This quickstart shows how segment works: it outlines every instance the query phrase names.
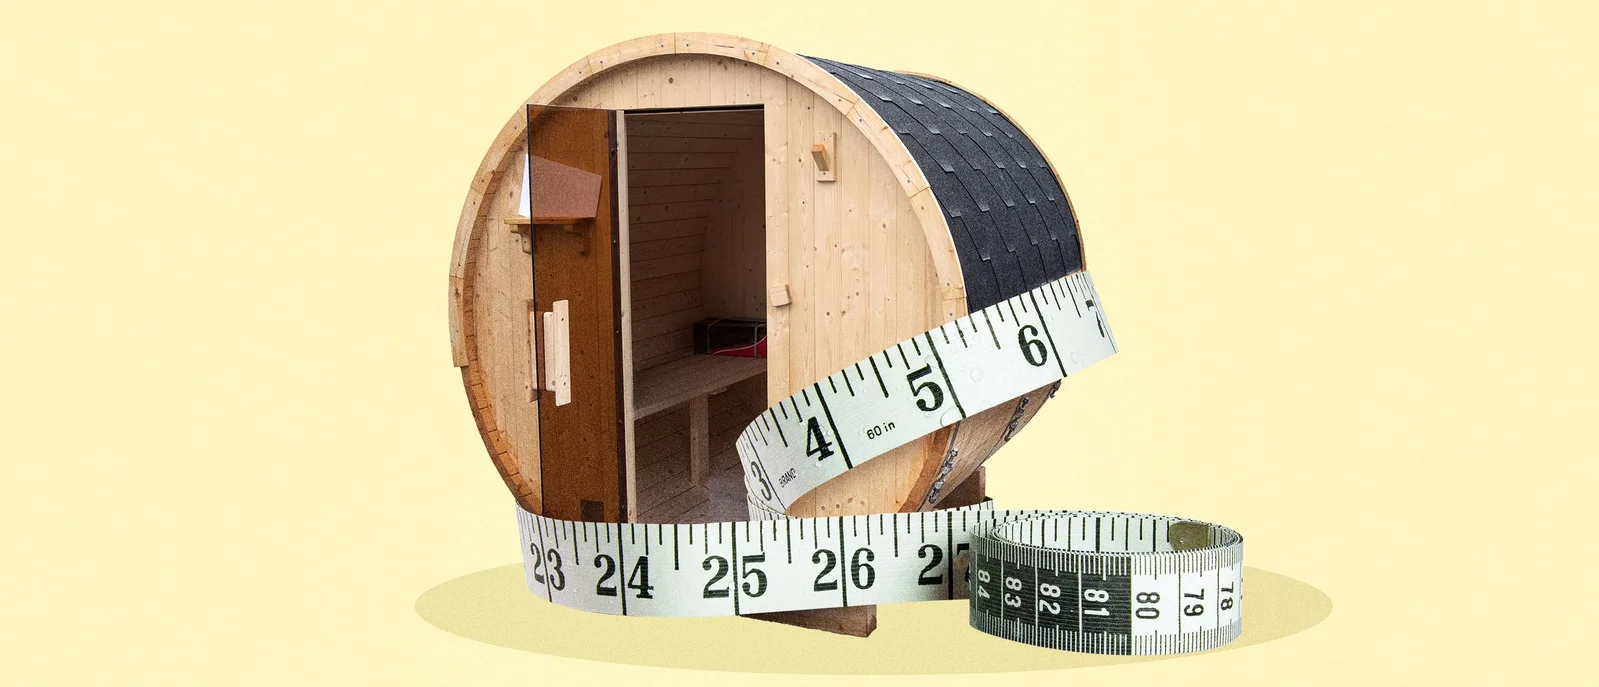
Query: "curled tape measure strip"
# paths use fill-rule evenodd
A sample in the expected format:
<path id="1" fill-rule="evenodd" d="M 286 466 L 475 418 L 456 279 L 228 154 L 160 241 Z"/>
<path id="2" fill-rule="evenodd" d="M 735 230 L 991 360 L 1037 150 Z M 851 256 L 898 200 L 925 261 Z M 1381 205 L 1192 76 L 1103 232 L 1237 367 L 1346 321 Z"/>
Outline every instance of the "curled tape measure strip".
<path id="1" fill-rule="evenodd" d="M 1236 638 L 1242 627 L 1242 538 L 1226 527 L 1164 516 L 1109 512 L 993 510 L 989 504 L 941 511 L 790 519 L 782 510 L 816 486 L 909 441 L 1037 389 L 1114 353 L 1114 342 L 1088 274 L 1081 271 L 944 324 L 819 380 L 764 412 L 737 437 L 753 521 L 694 524 L 603 523 L 557 520 L 518 510 L 527 585 L 555 604 L 600 613 L 658 616 L 710 616 L 969 598 L 971 626 L 990 634 L 1038 646 L 1110 654 L 1167 654 L 1209 649 Z"/>

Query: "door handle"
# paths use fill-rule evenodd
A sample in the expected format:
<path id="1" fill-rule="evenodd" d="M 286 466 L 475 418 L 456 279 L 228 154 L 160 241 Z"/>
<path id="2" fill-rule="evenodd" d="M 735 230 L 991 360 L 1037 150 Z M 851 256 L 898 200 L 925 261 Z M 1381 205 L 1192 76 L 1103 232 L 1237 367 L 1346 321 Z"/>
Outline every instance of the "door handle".
<path id="1" fill-rule="evenodd" d="M 569 301 L 561 300 L 552 303 L 552 311 L 537 313 L 530 301 L 528 310 L 530 334 L 535 330 L 533 317 L 542 318 L 543 343 L 542 388 L 554 393 L 555 405 L 562 406 L 571 402 L 570 366 Z M 536 357 L 536 347 L 530 346 L 530 357 Z"/>

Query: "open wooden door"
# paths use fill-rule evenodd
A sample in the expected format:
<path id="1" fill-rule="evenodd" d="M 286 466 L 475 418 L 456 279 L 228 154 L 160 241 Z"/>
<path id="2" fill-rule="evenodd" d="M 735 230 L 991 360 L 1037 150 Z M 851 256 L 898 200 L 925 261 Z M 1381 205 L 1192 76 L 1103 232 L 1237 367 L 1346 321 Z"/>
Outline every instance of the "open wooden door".
<path id="1" fill-rule="evenodd" d="M 539 444 L 543 515 L 562 519 L 618 522 L 627 520 L 625 376 L 622 248 L 617 133 L 619 113 L 607 110 L 531 105 L 527 107 L 527 215 L 533 279 L 533 296 L 528 315 L 534 332 Z"/>

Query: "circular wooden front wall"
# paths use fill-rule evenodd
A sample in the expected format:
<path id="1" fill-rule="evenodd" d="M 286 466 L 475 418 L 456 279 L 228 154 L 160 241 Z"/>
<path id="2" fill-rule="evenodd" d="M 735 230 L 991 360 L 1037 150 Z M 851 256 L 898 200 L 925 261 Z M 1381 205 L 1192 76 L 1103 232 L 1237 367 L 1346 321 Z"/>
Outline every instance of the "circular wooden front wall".
<path id="1" fill-rule="evenodd" d="M 536 92 L 528 103 L 607 109 L 679 108 L 759 104 L 762 114 L 761 167 L 764 174 L 765 285 L 787 287 L 790 304 L 762 303 L 771 333 L 765 399 L 772 402 L 875 351 L 966 313 L 964 283 L 947 223 L 921 169 L 886 124 L 844 84 L 801 57 L 761 43 L 730 36 L 679 33 L 642 38 L 609 47 L 575 63 Z M 451 268 L 449 305 L 452 348 L 480 432 L 502 478 L 525 509 L 545 513 L 540 479 L 559 480 L 561 475 L 541 475 L 536 402 L 532 400 L 527 304 L 532 295 L 529 255 L 505 218 L 516 215 L 526 154 L 525 114 L 519 109 L 498 135 L 474 178 L 458 227 Z M 789 510 L 796 516 L 925 510 L 930 489 L 949 460 L 946 485 L 959 484 L 1038 411 L 1049 394 L 1047 387 L 888 453 L 818 488 Z M 829 134 L 835 136 L 837 181 L 817 182 L 809 147 Z"/>

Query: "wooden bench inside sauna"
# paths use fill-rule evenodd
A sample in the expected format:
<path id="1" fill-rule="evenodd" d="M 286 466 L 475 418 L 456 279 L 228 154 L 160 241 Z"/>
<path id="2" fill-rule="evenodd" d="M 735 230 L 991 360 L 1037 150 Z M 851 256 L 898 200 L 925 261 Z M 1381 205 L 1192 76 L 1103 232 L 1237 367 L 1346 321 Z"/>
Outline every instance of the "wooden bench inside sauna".
<path id="1" fill-rule="evenodd" d="M 581 58 L 537 91 L 499 133 L 474 178 L 456 233 L 449 300 L 452 352 L 486 448 L 518 503 L 531 512 L 574 521 L 707 522 L 748 518 L 734 437 L 765 408 L 834 371 L 956 317 L 1083 268 L 1075 217 L 1051 166 L 1019 126 L 985 100 L 942 79 L 803 57 L 757 41 L 717 34 L 675 33 L 630 40 Z M 1037 412 L 1052 390 L 1047 386 L 896 449 L 827 482 L 790 505 L 790 516 L 916 511 L 975 503 L 983 498 L 982 463 Z M 696 354 L 693 325 L 708 318 L 764 319 L 766 358 Z M 871 606 L 775 614 L 779 621 L 862 636 L 876 626 Z"/>

